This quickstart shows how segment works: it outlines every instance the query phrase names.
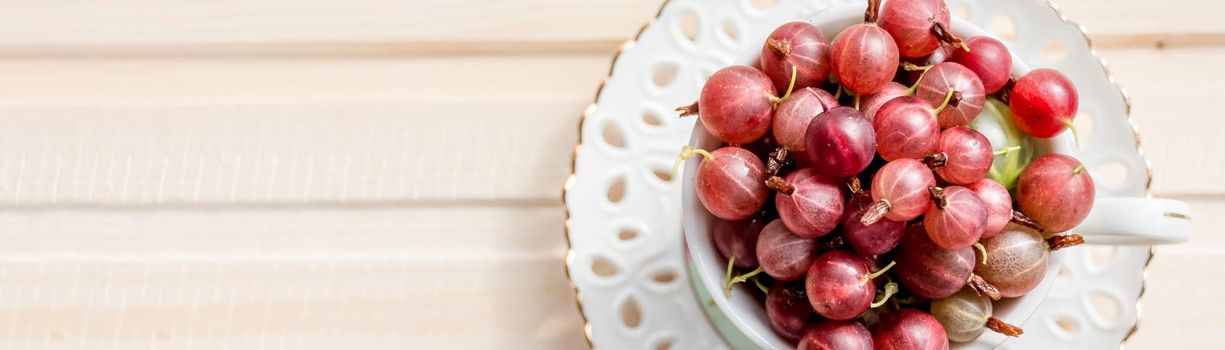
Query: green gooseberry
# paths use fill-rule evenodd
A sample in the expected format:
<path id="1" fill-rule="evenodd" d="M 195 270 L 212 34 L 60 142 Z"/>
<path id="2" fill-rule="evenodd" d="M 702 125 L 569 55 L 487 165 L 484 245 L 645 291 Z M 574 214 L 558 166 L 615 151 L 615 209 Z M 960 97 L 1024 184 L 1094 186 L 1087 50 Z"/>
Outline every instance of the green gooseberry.
<path id="1" fill-rule="evenodd" d="M 993 98 L 989 98 L 982 111 L 968 126 L 984 135 L 996 152 L 988 176 L 1010 190 L 1014 189 L 1018 178 L 1025 167 L 1033 158 L 1034 147 L 1032 139 L 1024 133 L 1012 122 L 1013 116 L 1007 104 Z"/>

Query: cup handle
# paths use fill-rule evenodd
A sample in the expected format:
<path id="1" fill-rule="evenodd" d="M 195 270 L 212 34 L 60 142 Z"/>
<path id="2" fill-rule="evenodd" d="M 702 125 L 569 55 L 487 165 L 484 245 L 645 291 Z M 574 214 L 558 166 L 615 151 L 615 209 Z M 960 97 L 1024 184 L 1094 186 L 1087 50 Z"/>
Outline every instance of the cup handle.
<path id="1" fill-rule="evenodd" d="M 1088 244 L 1116 245 L 1148 245 L 1177 243 L 1187 241 L 1191 231 L 1191 213 L 1190 206 L 1184 202 L 1166 199 L 1134 197 L 1121 198 L 1097 198 L 1089 215 L 1073 232 L 1082 234 Z"/>

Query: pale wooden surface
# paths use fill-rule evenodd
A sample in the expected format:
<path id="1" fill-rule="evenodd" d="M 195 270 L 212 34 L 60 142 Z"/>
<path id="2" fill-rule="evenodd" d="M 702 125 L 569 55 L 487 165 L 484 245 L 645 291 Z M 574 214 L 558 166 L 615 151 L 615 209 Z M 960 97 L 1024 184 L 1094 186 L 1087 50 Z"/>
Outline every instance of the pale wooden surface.
<path id="1" fill-rule="evenodd" d="M 658 11 L 659 0 L 399 1 L 104 1 L 0 1 L 0 191 L 0 349 L 79 348 L 582 348 L 581 325 L 562 268 L 563 247 L 559 187 L 566 174 L 578 116 L 590 101 L 616 47 Z M 1196 212 L 1196 233 L 1190 244 L 1160 248 L 1151 268 L 1141 327 L 1129 349 L 1216 348 L 1223 343 L 1225 285 L 1215 268 L 1225 263 L 1225 241 L 1215 231 L 1225 223 L 1225 139 L 1218 106 L 1225 86 L 1218 73 L 1225 56 L 1225 9 L 1212 1 L 1062 0 L 1066 14 L 1088 27 L 1121 84 L 1128 88 L 1155 174 L 1154 193 L 1190 201 Z"/>

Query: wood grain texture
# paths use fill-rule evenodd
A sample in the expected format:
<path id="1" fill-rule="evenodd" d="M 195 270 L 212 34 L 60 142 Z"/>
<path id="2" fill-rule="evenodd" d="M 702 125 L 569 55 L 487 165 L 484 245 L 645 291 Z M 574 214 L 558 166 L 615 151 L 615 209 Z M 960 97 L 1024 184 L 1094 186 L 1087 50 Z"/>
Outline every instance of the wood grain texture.
<path id="1" fill-rule="evenodd" d="M 8 56 L 155 55 L 284 53 L 306 55 L 367 54 L 432 54 L 560 51 L 610 52 L 659 10 L 659 0 L 539 0 L 495 2 L 476 0 L 446 1 L 441 0 L 411 1 L 364 0 L 350 1 L 214 1 L 194 0 L 173 2 L 60 0 L 55 2 L 27 1 L 3 1 L 4 12 L 0 12 L 0 54 Z M 1225 10 L 1210 0 L 1182 0 L 1175 3 L 1139 0 L 1071 0 L 1060 2 L 1066 14 L 1092 29 L 1095 38 L 1101 45 L 1200 45 L 1225 43 L 1225 25 L 1216 19 L 1225 16 Z"/>
<path id="2" fill-rule="evenodd" d="M 56 348 L 192 348 L 377 349 L 474 347 L 573 348 L 581 346 L 581 326 L 567 282 L 561 278 L 564 247 L 560 234 L 561 211 L 553 207 L 325 207 L 303 208 L 270 206 L 257 208 L 223 207 L 207 209 L 161 208 L 118 210 L 76 209 L 0 212 L 0 236 L 7 242 L 0 256 L 0 347 L 15 349 Z"/>
<path id="3" fill-rule="evenodd" d="M 568 173 L 570 145 L 576 141 L 577 117 L 592 99 L 595 85 L 607 74 L 608 57 L 601 55 L 490 56 L 486 57 L 379 59 L 325 58 L 288 60 L 260 59 L 0 60 L 0 76 L 23 76 L 20 81 L 0 82 L 0 114 L 0 171 L 0 204 L 229 202 L 507 200 L 517 203 L 555 204 L 560 183 Z M 1225 153 L 1204 151 L 1225 148 L 1225 125 L 1204 117 L 1217 114 L 1210 101 L 1225 84 L 1200 72 L 1212 70 L 1225 48 L 1197 47 L 1159 49 L 1144 47 L 1101 50 L 1119 81 L 1132 94 L 1134 117 L 1142 132 L 1146 154 L 1158 171 L 1152 187 L 1158 195 L 1223 195 L 1225 185 L 1211 176 L 1225 171 Z"/>
<path id="4" fill-rule="evenodd" d="M 609 55 L 657 11 L 660 0 L 394 1 L 374 0 L 334 1 L 0 1 L 0 141 L 0 292 L 0 349 L 161 348 L 311 349 L 490 348 L 583 349 L 581 324 L 562 270 L 560 184 L 568 172 L 577 119 L 608 72 Z M 1191 243 L 1161 248 L 1150 270 L 1142 327 L 1128 349 L 1215 348 L 1221 343 L 1219 306 L 1225 284 L 1204 269 L 1225 263 L 1225 186 L 1215 174 L 1225 173 L 1225 131 L 1214 107 L 1225 87 L 1215 72 L 1225 53 L 1225 9 L 1212 1 L 1060 0 L 1064 13 L 1088 27 L 1121 84 L 1129 90 L 1147 154 L 1155 169 L 1155 194 L 1189 201 L 1195 212 L 1195 232 Z"/>

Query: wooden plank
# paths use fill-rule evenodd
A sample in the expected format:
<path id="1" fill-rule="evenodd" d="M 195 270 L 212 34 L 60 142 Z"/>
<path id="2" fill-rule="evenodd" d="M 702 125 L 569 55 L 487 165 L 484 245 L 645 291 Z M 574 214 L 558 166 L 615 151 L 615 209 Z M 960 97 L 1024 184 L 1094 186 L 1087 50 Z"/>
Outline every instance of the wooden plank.
<path id="1" fill-rule="evenodd" d="M 530 260 L 478 260 L 366 259 L 355 260 L 179 262 L 154 260 L 128 263 L 99 261 L 0 263 L 0 309 L 6 310 L 0 320 L 0 345 L 10 349 L 187 348 L 216 349 L 404 349 L 500 348 L 544 349 L 584 347 L 580 319 L 574 305 L 574 295 L 561 276 L 559 256 L 552 255 Z"/>
<path id="2" fill-rule="evenodd" d="M 1161 195 L 1198 196 L 1225 194 L 1225 184 L 1217 180 L 1217 174 L 1225 173 L 1225 154 L 1219 151 L 1225 148 L 1225 125 L 1212 116 L 1217 115 L 1218 91 L 1225 91 L 1225 82 L 1204 73 L 1214 71 L 1225 53 L 1225 47 L 1196 47 L 1164 50 L 1141 48 L 1105 50 L 1100 53 L 1108 60 L 1116 79 L 1131 93 L 1134 118 L 1140 129 L 1145 153 L 1156 171 L 1152 190 Z"/>
<path id="3" fill-rule="evenodd" d="M 660 0 L 603 0 L 581 1 L 538 0 L 502 2 L 472 0 L 450 1 L 441 0 L 413 1 L 364 0 L 343 2 L 321 1 L 280 1 L 254 2 L 235 0 L 211 1 L 199 0 L 153 3 L 142 1 L 99 2 L 68 0 L 50 4 L 34 1 L 7 1 L 0 19 L 0 47 L 10 47 L 0 51 L 29 55 L 81 52 L 103 55 L 125 50 L 173 52 L 187 45 L 211 46 L 217 51 L 274 51 L 279 48 L 323 52 L 330 48 L 366 49 L 414 52 L 429 47 L 469 46 L 473 43 L 505 42 L 525 47 L 542 44 L 595 42 L 600 52 L 608 52 L 631 35 L 658 11 Z"/>
<path id="4" fill-rule="evenodd" d="M 64 209 L 0 212 L 0 235 L 7 243 L 0 253 L 0 347 L 16 349 L 43 348 L 287 348 L 320 349 L 352 348 L 389 349 L 411 344 L 416 348 L 493 347 L 534 348 L 577 348 L 583 346 L 581 325 L 570 287 L 563 278 L 564 241 L 561 236 L 562 211 L 555 207 L 325 207 L 285 208 L 280 206 L 189 209 Z"/>
<path id="5" fill-rule="evenodd" d="M 219 54 L 223 55 L 278 54 L 432 54 L 466 52 L 528 52 L 573 50 L 604 53 L 612 51 L 655 14 L 661 0 L 590 0 L 586 1 L 540 0 L 497 2 L 474 0 L 450 1 L 409 1 L 363 0 L 339 2 L 323 1 L 215 1 L 197 0 L 156 3 L 133 0 L 112 1 L 62 0 L 51 3 L 43 1 L 5 1 L 0 16 L 0 52 L 8 56 L 75 56 Z M 1089 27 L 1099 43 L 1106 45 L 1146 45 L 1225 44 L 1225 25 L 1215 19 L 1225 16 L 1225 10 L 1210 0 L 1183 0 L 1168 2 L 1137 0 L 1068 0 L 1059 2 L 1067 15 Z"/>
<path id="6" fill-rule="evenodd" d="M 21 77 L 0 82 L 0 167 L 0 203 L 44 203 L 88 200 L 122 203 L 324 200 L 328 201 L 474 199 L 540 202 L 556 200 L 560 181 L 568 174 L 570 147 L 575 140 L 576 119 L 607 72 L 609 58 L 603 55 L 575 55 L 397 59 L 334 59 L 268 60 L 262 59 L 0 60 L 0 76 Z M 1203 115 L 1216 115 L 1213 92 L 1225 90 L 1225 84 L 1203 71 L 1213 71 L 1225 48 L 1188 47 L 1167 49 L 1131 48 L 1102 50 L 1117 78 L 1130 92 L 1147 154 L 1157 172 L 1153 186 L 1158 195 L 1225 195 L 1225 184 L 1210 176 L 1225 171 L 1225 139 L 1225 125 Z M 442 153 L 467 155 L 444 159 Z"/>
<path id="7" fill-rule="evenodd" d="M 569 172 L 568 158 L 577 138 L 575 130 L 582 103 L 572 99 L 563 103 L 515 102 L 384 104 L 380 103 L 261 106 L 242 105 L 189 107 L 57 108 L 11 108 L 0 111 L 0 152 L 0 207 L 64 205 L 151 204 L 377 202 L 389 203 L 488 200 L 522 204 L 558 203 L 561 183 Z"/>
<path id="8" fill-rule="evenodd" d="M 146 58 L 101 60 L 65 58 L 49 59 L 0 59 L 0 76 L 13 78 L 0 80 L 0 106 L 170 106 L 214 104 L 324 103 L 343 102 L 454 103 L 458 113 L 493 101 L 563 101 L 573 106 L 593 98 L 596 85 L 607 75 L 611 55 L 578 55 L 470 56 L 402 59 L 390 58 Z"/>
<path id="9" fill-rule="evenodd" d="M 1127 349 L 1205 349 L 1216 348 L 1225 341 L 1225 334 L 1219 331 L 1220 326 L 1225 323 L 1225 319 L 1211 302 L 1225 298 L 1225 285 L 1209 271 L 1225 262 L 1225 255 L 1219 249 L 1213 252 L 1185 255 L 1164 254 L 1159 250 L 1148 271 L 1147 292 L 1141 300 L 1141 321 L 1139 330 L 1127 345 Z"/>

